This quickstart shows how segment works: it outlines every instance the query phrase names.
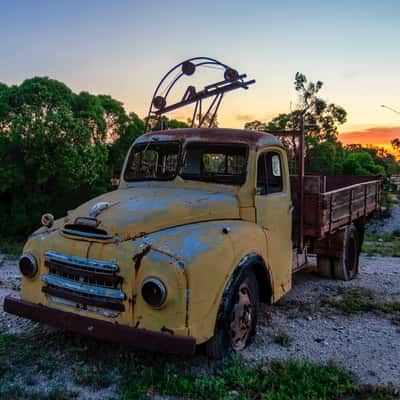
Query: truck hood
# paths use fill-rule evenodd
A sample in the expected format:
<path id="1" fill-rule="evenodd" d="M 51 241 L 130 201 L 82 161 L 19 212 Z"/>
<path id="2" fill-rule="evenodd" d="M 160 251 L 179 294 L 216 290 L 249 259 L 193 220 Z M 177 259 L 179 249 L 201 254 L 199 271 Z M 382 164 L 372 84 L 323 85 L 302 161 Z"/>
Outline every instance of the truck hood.
<path id="1" fill-rule="evenodd" d="M 66 224 L 71 224 L 79 217 L 93 217 L 93 207 L 97 204 L 105 202 L 109 203 L 108 207 L 99 212 L 96 217 L 100 222 L 97 228 L 106 231 L 108 235 L 118 236 L 123 240 L 134 238 L 175 226 L 204 221 L 223 219 L 240 219 L 238 199 L 233 193 L 222 191 L 208 191 L 189 188 L 170 188 L 149 186 L 117 190 L 100 196 L 80 206 L 68 215 Z"/>

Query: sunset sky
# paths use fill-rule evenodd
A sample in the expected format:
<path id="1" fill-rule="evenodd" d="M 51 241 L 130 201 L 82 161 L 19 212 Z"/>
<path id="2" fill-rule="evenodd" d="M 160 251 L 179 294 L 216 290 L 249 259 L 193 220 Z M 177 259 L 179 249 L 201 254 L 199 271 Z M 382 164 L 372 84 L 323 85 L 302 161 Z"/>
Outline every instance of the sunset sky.
<path id="1" fill-rule="evenodd" d="M 344 107 L 348 112 L 348 121 L 341 129 L 341 140 L 347 143 L 388 144 L 393 137 L 400 137 L 400 115 L 379 106 L 384 104 L 400 111 L 400 0 L 325 0 L 314 0 L 204 1 L 173 0 L 123 1 L 79 0 L 57 1 L 1 0 L 0 31 L 2 39 L 0 43 L 0 83 L 17 84 L 32 76 L 47 76 L 64 82 L 75 91 L 109 94 L 123 102 L 127 110 L 145 116 L 155 86 L 163 74 L 176 63 L 194 56 L 208 56 L 216 58 L 257 80 L 256 85 L 246 92 L 228 94 L 219 114 L 220 126 L 242 127 L 246 121 L 256 119 L 267 121 L 280 112 L 288 112 L 296 100 L 293 85 L 294 74 L 299 70 L 312 80 L 322 80 L 325 84 L 320 96 Z"/>

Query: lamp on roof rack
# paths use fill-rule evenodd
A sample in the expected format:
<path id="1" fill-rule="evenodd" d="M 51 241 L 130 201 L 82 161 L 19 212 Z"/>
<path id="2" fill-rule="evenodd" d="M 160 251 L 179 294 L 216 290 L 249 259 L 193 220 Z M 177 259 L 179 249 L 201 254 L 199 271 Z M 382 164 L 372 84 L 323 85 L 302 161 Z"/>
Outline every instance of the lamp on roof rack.
<path id="1" fill-rule="evenodd" d="M 166 104 L 166 102 L 165 98 L 161 96 L 158 96 L 153 99 L 153 104 L 156 109 L 160 110 L 164 108 Z"/>
<path id="2" fill-rule="evenodd" d="M 227 68 L 224 73 L 224 77 L 226 81 L 234 81 L 238 79 L 239 77 L 239 75 L 237 71 L 231 68 Z"/>
<path id="3" fill-rule="evenodd" d="M 182 73 L 189 76 L 193 74 L 195 72 L 196 68 L 195 64 L 188 60 L 188 61 L 183 62 L 182 65 L 181 70 L 182 68 Z"/>
<path id="4" fill-rule="evenodd" d="M 158 129 L 163 128 L 165 121 L 161 118 L 164 114 L 192 104 L 194 105 L 191 121 L 191 127 L 202 127 L 208 124 L 208 128 L 212 126 L 223 97 L 225 93 L 241 88 L 248 89 L 249 85 L 254 84 L 256 80 L 246 80 L 246 74 L 241 74 L 235 69 L 215 59 L 207 57 L 195 57 L 177 64 L 166 73 L 157 86 L 153 95 L 146 121 L 145 132 L 151 129 L 150 123 L 155 123 Z M 199 90 L 193 85 L 187 86 L 180 98 L 182 100 L 169 103 L 169 96 L 173 91 L 178 81 L 183 77 L 190 77 L 204 67 L 219 69 L 223 72 L 223 80 L 218 81 L 207 85 Z M 211 98 L 208 108 L 203 110 L 203 100 Z"/>

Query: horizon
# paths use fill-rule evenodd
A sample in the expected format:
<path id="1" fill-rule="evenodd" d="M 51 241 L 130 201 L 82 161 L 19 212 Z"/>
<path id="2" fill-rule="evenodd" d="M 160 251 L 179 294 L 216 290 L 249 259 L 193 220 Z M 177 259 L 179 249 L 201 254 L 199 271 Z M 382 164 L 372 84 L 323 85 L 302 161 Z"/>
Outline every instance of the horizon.
<path id="1" fill-rule="evenodd" d="M 320 80 L 325 82 L 319 96 L 344 108 L 348 114 L 347 122 L 339 128 L 339 139 L 346 144 L 352 143 L 390 146 L 390 140 L 400 136 L 400 115 L 380 106 L 384 104 L 396 110 L 400 109 L 399 89 L 400 85 L 400 55 L 394 51 L 398 39 L 397 20 L 400 10 L 400 3 L 394 0 L 385 0 L 377 4 L 373 0 L 363 2 L 361 9 L 357 0 L 322 3 L 315 0 L 306 0 L 299 9 L 293 1 L 254 1 L 246 7 L 236 0 L 216 4 L 206 1 L 201 4 L 188 4 L 178 0 L 170 2 L 167 7 L 160 0 L 154 0 L 144 3 L 121 1 L 114 2 L 112 7 L 105 1 L 89 0 L 82 4 L 76 0 L 53 3 L 47 0 L 33 4 L 23 1 L 4 5 L 0 19 L 0 31 L 7 39 L 0 46 L 4 61 L 0 66 L 0 81 L 12 86 L 34 76 L 46 76 L 63 82 L 75 92 L 86 91 L 96 94 L 108 94 L 123 103 L 127 111 L 145 117 L 155 86 L 167 70 L 177 63 L 193 56 L 208 56 L 216 58 L 255 79 L 258 83 L 245 92 L 231 94 L 224 100 L 218 118 L 221 127 L 243 128 L 244 123 L 256 119 L 266 122 L 280 113 L 289 112 L 296 99 L 293 83 L 296 71 L 303 72 L 310 81 Z M 169 117 L 185 120 L 185 111 Z"/>

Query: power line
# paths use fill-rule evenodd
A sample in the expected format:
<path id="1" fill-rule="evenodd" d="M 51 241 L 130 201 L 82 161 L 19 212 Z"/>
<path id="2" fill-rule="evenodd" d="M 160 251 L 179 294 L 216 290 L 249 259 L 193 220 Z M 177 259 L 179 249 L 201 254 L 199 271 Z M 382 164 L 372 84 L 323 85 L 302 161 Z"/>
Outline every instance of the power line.
<path id="1" fill-rule="evenodd" d="M 400 111 L 397 110 L 393 108 L 386 105 L 381 105 L 381 107 L 388 109 L 395 113 L 400 115 Z"/>

